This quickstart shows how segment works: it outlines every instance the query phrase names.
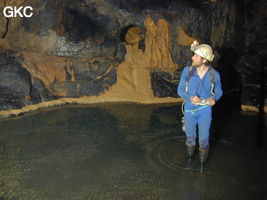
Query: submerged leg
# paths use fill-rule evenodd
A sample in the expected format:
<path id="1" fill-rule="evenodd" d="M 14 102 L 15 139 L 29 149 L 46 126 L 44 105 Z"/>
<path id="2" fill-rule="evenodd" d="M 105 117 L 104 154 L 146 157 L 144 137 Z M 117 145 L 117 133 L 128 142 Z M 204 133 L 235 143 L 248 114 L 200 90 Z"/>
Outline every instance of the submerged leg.
<path id="1" fill-rule="evenodd" d="M 190 112 L 186 112 L 184 117 L 185 123 L 186 139 L 187 155 L 189 159 L 193 158 L 196 142 L 196 126 L 197 122 L 195 116 Z"/>
<path id="2" fill-rule="evenodd" d="M 201 164 L 205 163 L 207 161 L 209 149 L 209 134 L 211 123 L 212 118 L 211 115 L 211 108 L 209 107 L 206 108 L 200 111 L 197 122 L 198 122 L 199 134 L 199 153 Z"/>

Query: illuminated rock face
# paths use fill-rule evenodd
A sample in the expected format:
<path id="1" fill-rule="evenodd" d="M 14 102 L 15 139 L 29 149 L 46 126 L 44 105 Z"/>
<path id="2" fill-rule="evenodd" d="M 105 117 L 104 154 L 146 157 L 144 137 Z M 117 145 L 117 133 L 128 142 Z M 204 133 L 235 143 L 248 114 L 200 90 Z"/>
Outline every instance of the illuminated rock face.
<path id="1" fill-rule="evenodd" d="M 0 88 L 1 110 L 20 108 L 29 105 L 65 98 L 71 98 L 90 97 L 94 98 L 94 102 L 117 101 L 152 102 L 176 101 L 177 96 L 176 89 L 182 68 L 191 63 L 191 52 L 189 47 L 194 39 L 210 44 L 217 49 L 226 45 L 245 51 L 245 47 L 241 45 L 239 33 L 235 27 L 242 23 L 242 16 L 236 4 L 232 2 L 210 1 L 189 1 L 183 0 L 179 1 L 171 0 L 160 1 L 150 0 L 143 1 L 111 0 L 76 1 L 68 0 L 48 0 L 44 1 L 36 0 L 27 1 L 23 0 L 8 1 L 8 5 L 12 6 L 31 5 L 35 11 L 32 18 L 5 18 L 1 11 L 0 40 L 1 61 L 0 66 Z M 6 6 L 4 1 L 0 1 L 0 11 Z M 86 102 L 90 103 L 92 99 L 88 98 Z M 215 51 L 217 56 L 220 51 Z"/>

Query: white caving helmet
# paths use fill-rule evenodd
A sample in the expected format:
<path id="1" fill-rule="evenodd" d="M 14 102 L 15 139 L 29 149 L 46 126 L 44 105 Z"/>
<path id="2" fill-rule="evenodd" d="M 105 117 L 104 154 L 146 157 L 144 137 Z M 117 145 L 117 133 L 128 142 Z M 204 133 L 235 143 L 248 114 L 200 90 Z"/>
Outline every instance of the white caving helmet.
<path id="1" fill-rule="evenodd" d="M 191 46 L 191 50 L 195 53 L 204 58 L 210 61 L 212 61 L 214 57 L 214 55 L 212 49 L 209 45 L 205 44 L 198 45 L 196 41 L 194 41 L 194 42 Z"/>

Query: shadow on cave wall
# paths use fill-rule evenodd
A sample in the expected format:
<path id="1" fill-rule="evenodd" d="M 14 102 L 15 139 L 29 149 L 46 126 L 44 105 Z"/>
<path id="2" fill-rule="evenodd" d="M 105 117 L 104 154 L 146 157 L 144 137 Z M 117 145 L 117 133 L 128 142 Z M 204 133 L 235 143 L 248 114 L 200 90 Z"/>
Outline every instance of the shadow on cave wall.
<path id="1" fill-rule="evenodd" d="M 215 66 L 216 70 L 220 71 L 222 85 L 225 92 L 235 89 L 240 89 L 241 85 L 241 79 L 240 74 L 238 74 L 235 68 L 236 65 L 241 55 L 237 52 L 237 50 L 231 47 L 221 46 L 223 47 L 218 48 L 217 50 L 220 56 L 220 57 L 216 65 Z"/>
<path id="2" fill-rule="evenodd" d="M 82 41 L 90 40 L 91 44 L 93 45 L 97 45 L 101 44 L 106 41 L 107 35 L 105 29 L 100 25 L 104 23 L 108 23 L 109 18 L 100 15 L 99 19 L 97 22 L 95 19 L 91 19 L 90 16 L 82 14 L 82 13 L 77 10 L 66 8 L 64 14 L 63 21 L 63 25 L 65 29 L 66 33 L 66 37 L 71 41 L 77 43 L 81 42 Z"/>

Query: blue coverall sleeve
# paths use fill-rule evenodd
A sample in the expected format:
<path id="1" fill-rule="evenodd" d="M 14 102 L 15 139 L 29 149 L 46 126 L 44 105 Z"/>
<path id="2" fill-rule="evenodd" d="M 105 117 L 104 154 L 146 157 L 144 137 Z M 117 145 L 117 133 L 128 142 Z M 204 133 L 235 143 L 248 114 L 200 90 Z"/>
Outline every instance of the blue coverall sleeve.
<path id="1" fill-rule="evenodd" d="M 222 87 L 221 84 L 220 74 L 217 72 L 215 74 L 214 90 L 214 100 L 217 101 L 222 97 L 223 93 Z"/>
<path id="2" fill-rule="evenodd" d="M 189 67 L 185 67 L 182 73 L 180 80 L 179 85 L 177 89 L 177 94 L 181 97 L 187 100 L 190 100 L 191 96 L 188 92 L 185 91 L 186 85 L 186 77 L 188 73 L 189 69 Z"/>

